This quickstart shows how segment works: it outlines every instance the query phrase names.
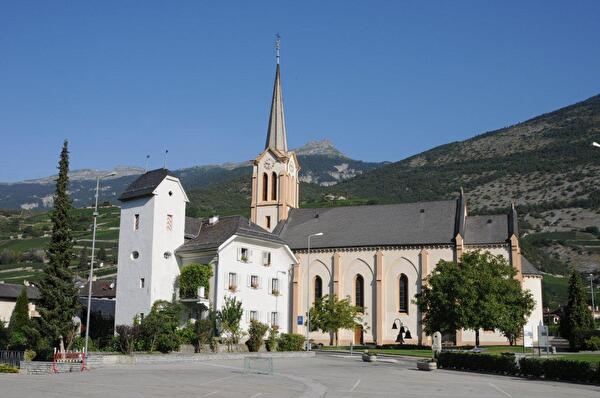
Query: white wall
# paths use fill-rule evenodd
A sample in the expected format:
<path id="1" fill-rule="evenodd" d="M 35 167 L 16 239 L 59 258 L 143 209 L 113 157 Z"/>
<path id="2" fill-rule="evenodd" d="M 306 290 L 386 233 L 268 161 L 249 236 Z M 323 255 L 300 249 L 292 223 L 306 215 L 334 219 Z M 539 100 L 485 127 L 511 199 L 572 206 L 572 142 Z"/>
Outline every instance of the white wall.
<path id="1" fill-rule="evenodd" d="M 538 332 L 537 327 L 541 324 L 543 324 L 543 315 L 542 292 L 542 276 L 524 276 L 523 281 L 523 288 L 529 290 L 532 294 L 536 304 L 528 320 L 527 325 L 533 329 L 533 333 L 534 345 L 538 340 Z"/>
<path id="2" fill-rule="evenodd" d="M 296 260 L 286 246 L 242 237 L 236 237 L 220 247 L 215 275 L 216 293 L 215 309 L 221 308 L 226 296 L 233 296 L 242 302 L 245 311 L 242 321 L 243 328 L 247 329 L 249 322 L 246 311 L 254 310 L 259 312 L 259 321 L 270 324 L 269 313 L 274 312 L 279 312 L 279 330 L 283 333 L 289 332 L 289 303 L 291 299 L 291 269 Z M 238 289 L 235 293 L 228 290 L 229 272 L 235 272 L 238 276 Z M 270 278 L 278 278 L 280 295 L 274 297 L 269 289 L 269 282 Z M 248 248 L 251 254 L 247 263 L 240 261 L 238 251 L 241 247 Z M 249 286 L 248 279 L 251 274 L 259 276 L 261 283 L 259 288 L 255 289 Z M 263 266 L 262 254 L 264 251 L 271 251 L 271 266 Z"/>
<path id="3" fill-rule="evenodd" d="M 159 185 L 152 196 L 127 201 L 122 204 L 120 225 L 115 318 L 115 325 L 132 323 L 133 317 L 141 313 L 147 314 L 155 300 L 172 300 L 174 291 L 173 284 L 180 270 L 174 252 L 184 241 L 186 195 L 177 179 L 168 176 Z M 167 231 L 167 214 L 173 215 L 173 230 Z M 139 230 L 134 230 L 134 214 L 140 214 Z M 133 259 L 132 254 L 134 250 L 139 253 L 139 259 Z M 140 288 L 140 277 L 145 279 L 144 288 Z M 163 255 L 167 252 L 172 253 L 168 259 Z"/>

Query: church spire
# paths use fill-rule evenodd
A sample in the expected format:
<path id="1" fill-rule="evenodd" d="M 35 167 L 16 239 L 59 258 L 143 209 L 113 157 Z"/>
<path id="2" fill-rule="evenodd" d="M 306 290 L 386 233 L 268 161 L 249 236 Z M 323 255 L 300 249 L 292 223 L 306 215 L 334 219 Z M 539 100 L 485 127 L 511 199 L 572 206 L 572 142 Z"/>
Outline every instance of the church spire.
<path id="1" fill-rule="evenodd" d="M 276 68 L 276 72 L 269 123 L 268 132 L 265 147 L 283 152 L 287 152 L 287 144 L 284 109 L 283 100 L 280 77 L 280 66 L 279 62 L 280 58 L 279 54 L 280 50 L 280 37 L 278 33 L 276 40 L 276 59 L 277 63 Z"/>

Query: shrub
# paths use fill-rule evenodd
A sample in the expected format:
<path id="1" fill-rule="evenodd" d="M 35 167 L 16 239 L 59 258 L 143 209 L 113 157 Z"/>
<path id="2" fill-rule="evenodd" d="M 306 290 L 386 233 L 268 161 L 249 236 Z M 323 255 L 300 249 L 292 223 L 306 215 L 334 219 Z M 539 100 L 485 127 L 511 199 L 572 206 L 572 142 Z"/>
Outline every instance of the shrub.
<path id="1" fill-rule="evenodd" d="M 585 349 L 592 351 L 596 351 L 600 350 L 600 337 L 596 336 L 592 336 L 586 340 L 585 341 Z"/>
<path id="2" fill-rule="evenodd" d="M 139 325 L 135 324 L 133 326 L 127 325 L 120 325 L 116 326 L 117 338 L 117 349 L 121 352 L 125 354 L 131 354 L 134 350 L 135 342 L 139 335 Z"/>
<path id="3" fill-rule="evenodd" d="M 519 360 L 520 374 L 524 376 L 530 377 L 534 377 L 538 378 L 544 375 L 544 369 L 543 365 L 542 360 L 524 357 Z"/>
<path id="4" fill-rule="evenodd" d="M 33 361 L 33 360 L 36 356 L 36 352 L 28 349 L 29 350 L 25 350 L 24 355 L 24 360 L 27 361 Z"/>
<path id="5" fill-rule="evenodd" d="M 463 353 L 457 352 L 443 352 L 439 353 L 438 362 L 438 366 L 442 368 L 479 371 L 504 374 L 517 374 L 518 370 L 514 354 L 509 353 L 505 353 L 500 356 L 485 354 Z"/>
<path id="6" fill-rule="evenodd" d="M 19 373 L 19 369 L 15 367 L 11 366 L 7 364 L 0 364 L 0 373 Z"/>
<path id="7" fill-rule="evenodd" d="M 211 266 L 204 264 L 189 264 L 183 268 L 178 280 L 181 297 L 187 298 L 192 297 L 196 297 L 198 292 L 199 287 L 203 286 L 205 289 L 205 294 L 208 295 L 209 284 L 209 280 L 213 273 Z"/>
<path id="8" fill-rule="evenodd" d="M 544 375 L 545 379 L 555 380 L 578 381 L 583 382 L 594 381 L 596 376 L 595 367 L 593 367 L 591 363 L 582 361 L 562 360 L 545 360 L 543 363 Z"/>
<path id="9" fill-rule="evenodd" d="M 268 329 L 268 325 L 255 320 L 251 320 L 250 326 L 248 330 L 249 338 L 246 342 L 246 344 L 250 352 L 258 352 L 263 344 L 263 340 L 264 336 Z"/>
<path id="10" fill-rule="evenodd" d="M 177 303 L 173 303 L 160 300 L 154 303 L 150 312 L 141 322 L 139 332 L 139 337 L 141 348 L 149 352 L 157 350 L 161 352 L 165 353 L 179 349 L 180 341 L 177 332 L 181 310 L 181 306 Z"/>
<path id="11" fill-rule="evenodd" d="M 299 351 L 303 350 L 304 346 L 305 338 L 303 335 L 291 333 L 287 334 L 283 333 L 277 338 L 278 350 L 281 351 Z"/>
<path id="12" fill-rule="evenodd" d="M 269 330 L 269 334 L 268 338 L 266 342 L 266 347 L 267 351 L 272 352 L 273 352 L 277 351 L 278 347 L 277 346 L 277 338 L 278 330 L 275 326 L 275 328 L 270 328 Z"/>

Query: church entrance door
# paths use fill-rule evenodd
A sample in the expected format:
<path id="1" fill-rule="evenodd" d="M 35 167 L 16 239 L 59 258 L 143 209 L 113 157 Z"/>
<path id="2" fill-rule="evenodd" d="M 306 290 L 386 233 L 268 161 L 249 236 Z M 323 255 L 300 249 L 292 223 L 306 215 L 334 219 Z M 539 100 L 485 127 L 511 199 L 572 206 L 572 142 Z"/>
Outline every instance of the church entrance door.
<path id="1" fill-rule="evenodd" d="M 364 344 L 363 335 L 363 329 L 362 325 L 356 325 L 354 331 L 354 344 L 359 345 L 360 345 Z"/>

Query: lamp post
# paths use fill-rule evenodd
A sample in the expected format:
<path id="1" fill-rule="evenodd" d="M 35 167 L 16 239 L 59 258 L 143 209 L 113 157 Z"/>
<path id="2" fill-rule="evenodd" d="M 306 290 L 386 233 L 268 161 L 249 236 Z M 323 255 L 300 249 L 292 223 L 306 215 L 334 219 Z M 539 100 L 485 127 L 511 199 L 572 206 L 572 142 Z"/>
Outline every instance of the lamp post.
<path id="1" fill-rule="evenodd" d="M 310 322 L 310 276 L 309 272 L 310 268 L 310 258 L 311 238 L 314 237 L 323 236 L 322 232 L 312 234 L 307 237 L 307 272 L 306 270 L 307 278 L 306 276 L 307 282 L 307 297 L 306 295 L 307 311 L 306 334 L 307 351 L 311 351 L 311 345 L 309 340 Z"/>
<path id="2" fill-rule="evenodd" d="M 393 322 L 392 330 L 399 330 L 398 334 L 395 341 L 400 344 L 404 344 L 404 338 L 411 339 L 412 337 L 411 333 L 410 332 L 407 327 L 405 327 L 401 320 L 397 317 Z M 397 321 L 400 327 L 399 329 L 397 325 L 396 324 Z"/>
<path id="3" fill-rule="evenodd" d="M 278 294 L 274 297 L 276 297 L 276 309 L 275 313 L 277 314 L 277 322 L 279 323 L 278 303 L 279 292 L 279 289 L 280 287 L 278 282 Z M 278 280 L 277 275 L 281 273 L 282 274 L 287 277 L 288 273 L 283 271 L 277 271 L 276 275 L 276 279 Z M 287 280 L 284 282 L 288 282 Z M 278 324 L 277 326 L 279 326 Z M 289 284 L 288 285 L 289 287 Z"/>
<path id="4" fill-rule="evenodd" d="M 91 301 L 92 291 L 93 276 L 95 251 L 95 244 L 97 225 L 98 210 L 99 188 L 100 179 L 105 178 L 116 175 L 115 171 L 103 176 L 98 176 L 97 180 L 95 198 L 95 205 L 93 215 L 93 225 L 92 246 L 92 250 L 90 262 L 90 271 L 88 283 L 89 284 L 88 291 L 88 298 L 86 320 L 86 327 L 85 346 L 84 351 L 86 356 L 88 353 L 88 347 L 90 324 Z"/>

